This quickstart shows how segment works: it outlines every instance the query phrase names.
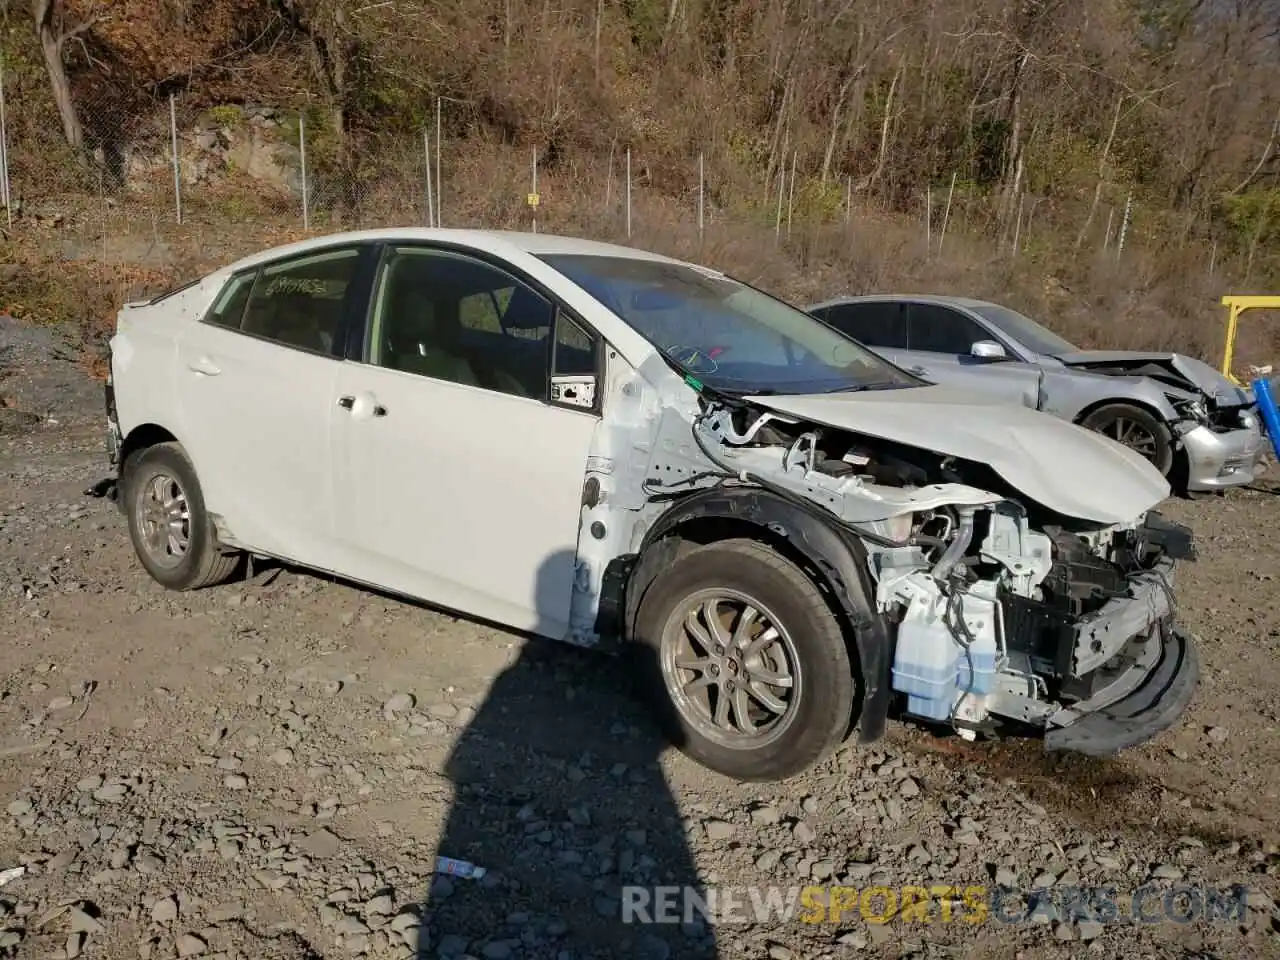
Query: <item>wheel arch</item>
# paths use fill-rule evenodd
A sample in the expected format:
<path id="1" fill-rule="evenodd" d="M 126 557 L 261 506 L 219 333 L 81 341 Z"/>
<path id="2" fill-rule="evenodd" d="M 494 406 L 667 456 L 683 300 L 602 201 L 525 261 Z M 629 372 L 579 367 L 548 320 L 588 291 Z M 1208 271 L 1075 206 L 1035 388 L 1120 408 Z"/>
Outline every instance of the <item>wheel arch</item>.
<path id="1" fill-rule="evenodd" d="M 865 743 L 879 739 L 884 730 L 890 699 L 889 671 L 893 655 L 889 624 L 873 607 L 874 589 L 862 543 L 820 515 L 774 493 L 755 487 L 719 488 L 691 495 L 660 516 L 643 540 L 627 579 L 622 617 L 625 637 L 631 636 L 642 599 L 657 575 L 693 545 L 744 536 L 763 542 L 794 563 L 814 582 L 842 627 L 860 694 L 849 727 L 860 726 L 860 740 Z"/>
<path id="2" fill-rule="evenodd" d="M 166 442 L 179 442 L 176 436 L 166 428 L 158 424 L 147 422 L 134 427 L 124 439 L 121 446 L 120 457 L 120 467 L 122 471 L 130 456 L 141 450 Z"/>
<path id="3" fill-rule="evenodd" d="M 1120 396 L 1105 398 L 1091 402 L 1076 413 L 1072 422 L 1078 425 L 1082 425 L 1084 421 L 1095 412 L 1105 407 L 1112 406 L 1127 406 L 1139 409 L 1155 417 L 1162 423 L 1171 428 L 1172 426 L 1168 413 L 1157 405 L 1143 398 Z"/>

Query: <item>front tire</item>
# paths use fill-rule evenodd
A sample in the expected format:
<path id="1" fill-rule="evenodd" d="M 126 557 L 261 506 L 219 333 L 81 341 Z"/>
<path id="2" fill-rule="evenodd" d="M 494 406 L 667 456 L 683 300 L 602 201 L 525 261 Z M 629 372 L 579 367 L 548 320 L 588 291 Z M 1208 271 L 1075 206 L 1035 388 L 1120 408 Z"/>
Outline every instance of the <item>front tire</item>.
<path id="1" fill-rule="evenodd" d="M 831 754 L 844 738 L 852 712 L 855 688 L 849 655 L 839 623 L 810 577 L 767 545 L 751 540 L 733 539 L 692 548 L 660 573 L 645 593 L 637 613 L 633 639 L 646 694 L 653 698 L 666 733 L 682 752 L 715 771 L 742 781 L 782 780 L 805 771 Z"/>
<path id="2" fill-rule="evenodd" d="M 124 472 L 124 498 L 131 540 L 139 560 L 153 579 L 170 590 L 187 591 L 215 585 L 226 581 L 237 568 L 239 556 L 225 554 L 219 549 L 194 468 L 180 445 L 170 442 L 149 447 L 130 457 Z"/>
<path id="3" fill-rule="evenodd" d="M 1123 444 L 1141 455 L 1154 465 L 1168 479 L 1174 461 L 1174 450 L 1172 432 L 1167 424 L 1145 409 L 1128 404 L 1117 403 L 1103 406 L 1091 413 L 1081 421 L 1081 425 Z"/>

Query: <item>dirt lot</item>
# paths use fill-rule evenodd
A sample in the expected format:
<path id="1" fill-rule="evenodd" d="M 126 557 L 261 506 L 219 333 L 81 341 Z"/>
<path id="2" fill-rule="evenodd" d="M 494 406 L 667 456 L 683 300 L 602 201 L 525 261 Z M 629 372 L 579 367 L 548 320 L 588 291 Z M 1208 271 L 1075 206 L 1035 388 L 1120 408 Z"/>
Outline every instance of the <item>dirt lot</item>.
<path id="1" fill-rule="evenodd" d="M 716 958 L 919 957 L 1256 957 L 1280 955 L 1280 736 L 1280 604 L 1274 603 L 1280 483 L 1271 482 L 1215 500 L 1170 503 L 1167 512 L 1197 529 L 1202 557 L 1180 573 L 1181 618 L 1199 640 L 1205 676 L 1192 712 L 1176 730 L 1114 762 L 1050 761 L 1035 744 L 963 745 L 895 724 L 875 749 L 851 748 L 797 783 L 753 787 L 722 780 L 662 746 L 615 663 L 557 645 L 537 643 L 304 574 L 267 569 L 250 581 L 185 596 L 165 593 L 135 563 L 121 514 L 82 491 L 106 475 L 100 431 L 100 389 L 59 353 L 56 334 L 0 322 L 0 396 L 0 835 L 0 868 L 27 868 L 0 889 L 0 957 L 239 957 Z M 1097 924 L 1066 919 L 1003 923 L 922 922 L 866 923 L 855 909 L 839 922 L 625 924 L 617 918 L 622 884 L 922 886 L 993 883 L 1020 891 L 1110 884 L 1122 894 L 1140 887 L 1250 888 L 1244 916 L 1208 923 Z M 437 853 L 469 860 L 490 871 L 479 881 L 433 876 Z"/>

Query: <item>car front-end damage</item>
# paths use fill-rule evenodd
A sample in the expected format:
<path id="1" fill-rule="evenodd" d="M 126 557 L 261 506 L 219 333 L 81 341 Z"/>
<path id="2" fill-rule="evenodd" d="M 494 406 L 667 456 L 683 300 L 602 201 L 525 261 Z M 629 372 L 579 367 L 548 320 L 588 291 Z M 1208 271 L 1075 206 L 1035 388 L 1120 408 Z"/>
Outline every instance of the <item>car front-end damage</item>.
<path id="1" fill-rule="evenodd" d="M 857 540 L 873 586 L 875 614 L 888 626 L 889 650 L 883 677 L 904 714 L 928 723 L 946 724 L 967 738 L 1026 728 L 1040 731 L 1047 747 L 1104 756 L 1140 743 L 1176 723 L 1191 699 L 1199 675 L 1194 650 L 1174 625 L 1173 572 L 1177 559 L 1195 559 L 1190 532 L 1151 511 L 1159 496 L 1124 521 L 1064 515 L 1041 501 L 1053 499 L 1027 479 L 1041 502 L 1009 482 L 1013 461 L 985 461 L 859 431 L 831 416 L 813 419 L 779 411 L 790 398 L 762 398 L 759 403 L 711 400 L 692 427 L 701 452 L 723 472 L 722 484 L 756 486 L 804 507 Z M 1049 433 L 1077 428 L 1030 412 Z"/>
<path id="2" fill-rule="evenodd" d="M 1176 443 L 1186 452 L 1187 488 L 1192 491 L 1210 491 L 1253 483 L 1264 453 L 1261 423 L 1252 389 L 1234 384 L 1203 361 L 1175 353 L 1152 353 L 1133 351 L 1087 351 L 1055 357 L 1071 370 L 1150 384 L 1153 395 L 1166 402 L 1173 415 L 1167 418 Z"/>

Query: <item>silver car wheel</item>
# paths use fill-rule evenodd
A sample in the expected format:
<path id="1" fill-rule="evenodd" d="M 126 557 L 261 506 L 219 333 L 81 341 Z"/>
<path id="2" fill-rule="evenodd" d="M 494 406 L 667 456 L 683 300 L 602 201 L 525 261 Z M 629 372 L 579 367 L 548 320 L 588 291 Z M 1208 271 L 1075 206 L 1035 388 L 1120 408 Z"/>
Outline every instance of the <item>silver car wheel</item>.
<path id="1" fill-rule="evenodd" d="M 698 591 L 676 605 L 661 635 L 661 666 L 668 693 L 684 720 L 710 741 L 735 749 L 759 749 L 783 735 L 794 719 L 803 689 L 799 660 L 792 638 L 775 615 L 755 599 L 734 589 L 716 588 Z"/>
<path id="2" fill-rule="evenodd" d="M 1113 420 L 1104 430 L 1104 434 L 1135 451 L 1150 461 L 1155 462 L 1158 452 L 1157 440 L 1146 427 L 1136 421 L 1120 416 Z"/>
<path id="3" fill-rule="evenodd" d="M 184 561 L 190 548 L 190 509 L 185 492 L 177 479 L 167 473 L 156 473 L 140 488 L 134 506 L 136 520 L 148 558 L 157 565 L 166 568 L 175 568 Z"/>

